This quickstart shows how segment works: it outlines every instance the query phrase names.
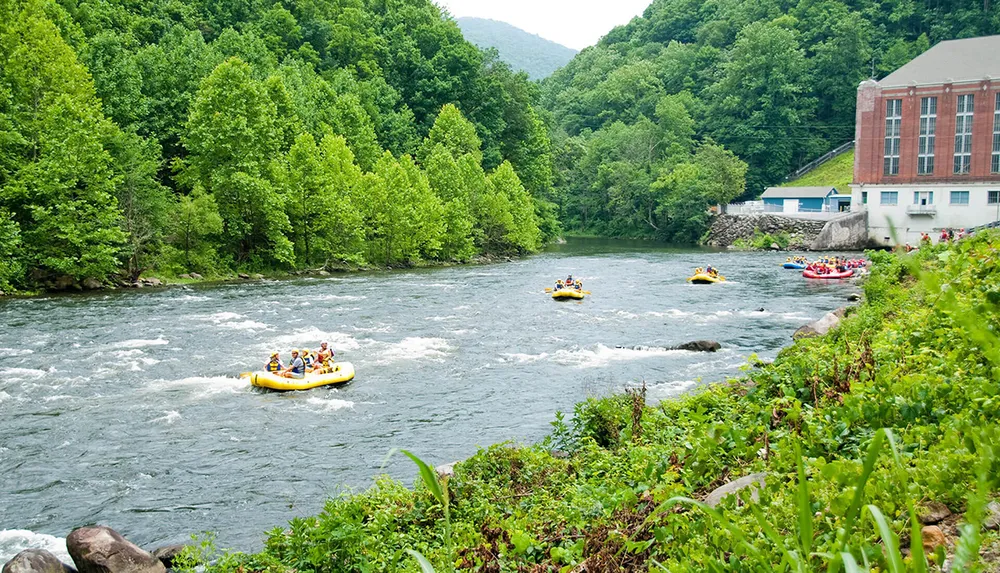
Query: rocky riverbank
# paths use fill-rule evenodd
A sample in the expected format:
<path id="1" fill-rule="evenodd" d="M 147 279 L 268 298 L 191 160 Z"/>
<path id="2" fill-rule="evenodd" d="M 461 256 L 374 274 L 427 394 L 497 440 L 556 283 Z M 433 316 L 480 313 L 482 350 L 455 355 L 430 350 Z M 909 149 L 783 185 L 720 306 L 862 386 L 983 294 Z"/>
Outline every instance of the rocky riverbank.
<path id="1" fill-rule="evenodd" d="M 74 530 L 66 537 L 66 548 L 73 562 L 72 566 L 63 562 L 51 552 L 43 549 L 27 549 L 17 554 L 3 566 L 2 573 L 166 573 L 172 569 L 175 559 L 184 549 L 185 545 L 172 545 L 156 548 L 151 553 L 130 542 L 115 530 L 105 526 L 86 526 Z"/>
<path id="2" fill-rule="evenodd" d="M 798 219 L 771 214 L 750 214 L 748 215 L 720 215 L 715 218 L 703 241 L 706 245 L 716 247 L 731 247 L 741 242 L 748 243 L 761 234 L 776 236 L 786 234 L 789 240 L 786 246 L 765 244 L 764 249 L 808 250 L 825 225 L 825 221 Z"/>

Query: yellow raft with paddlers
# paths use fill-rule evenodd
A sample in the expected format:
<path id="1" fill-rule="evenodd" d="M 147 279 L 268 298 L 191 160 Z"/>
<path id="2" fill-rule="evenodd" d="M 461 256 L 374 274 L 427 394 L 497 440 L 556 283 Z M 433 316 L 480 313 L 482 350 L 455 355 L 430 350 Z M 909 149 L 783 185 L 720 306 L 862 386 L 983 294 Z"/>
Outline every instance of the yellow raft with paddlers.
<path id="1" fill-rule="evenodd" d="M 721 275 L 713 275 L 706 273 L 698 273 L 686 279 L 687 281 L 696 284 L 710 284 L 714 283 L 725 282 L 725 277 Z"/>
<path id="2" fill-rule="evenodd" d="M 253 386 L 280 391 L 306 390 L 323 386 L 343 384 L 352 380 L 355 376 L 355 367 L 349 362 L 336 362 L 329 371 L 321 374 L 308 373 L 302 378 L 285 378 L 276 373 L 260 371 L 247 374 Z"/>
<path id="3" fill-rule="evenodd" d="M 573 299 L 578 300 L 582 299 L 586 296 L 582 290 L 577 290 L 574 288 L 564 288 L 552 291 L 552 299 Z"/>

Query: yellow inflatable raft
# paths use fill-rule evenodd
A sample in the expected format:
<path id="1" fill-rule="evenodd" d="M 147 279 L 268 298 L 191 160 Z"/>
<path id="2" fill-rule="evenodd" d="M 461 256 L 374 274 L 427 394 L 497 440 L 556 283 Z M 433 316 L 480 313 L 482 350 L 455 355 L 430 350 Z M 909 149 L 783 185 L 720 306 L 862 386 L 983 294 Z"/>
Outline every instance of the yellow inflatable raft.
<path id="1" fill-rule="evenodd" d="M 726 280 L 724 276 L 718 275 L 714 276 L 706 273 L 701 273 L 691 276 L 686 280 L 694 284 L 708 284 L 722 282 Z"/>
<path id="2" fill-rule="evenodd" d="M 253 372 L 249 374 L 250 382 L 254 386 L 282 391 L 305 390 L 327 385 L 334 385 L 348 382 L 355 377 L 355 369 L 350 362 L 340 362 L 333 365 L 333 371 L 322 374 L 307 373 L 304 378 L 297 379 L 293 378 L 286 378 L 274 373 L 264 372 Z"/>
<path id="3" fill-rule="evenodd" d="M 583 299 L 585 295 L 583 292 L 572 289 L 561 289 L 552 291 L 552 299 Z"/>

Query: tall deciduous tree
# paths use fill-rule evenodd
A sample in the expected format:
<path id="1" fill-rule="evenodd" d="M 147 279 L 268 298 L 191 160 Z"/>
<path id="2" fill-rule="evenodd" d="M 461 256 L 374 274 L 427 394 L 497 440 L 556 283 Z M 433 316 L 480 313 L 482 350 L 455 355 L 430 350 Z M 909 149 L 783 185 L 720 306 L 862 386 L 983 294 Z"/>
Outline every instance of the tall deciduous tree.
<path id="1" fill-rule="evenodd" d="M 277 123 L 277 108 L 262 84 L 253 78 L 250 66 L 238 58 L 231 58 L 218 66 L 203 82 L 193 105 L 183 142 L 190 154 L 186 161 L 179 165 L 181 181 L 192 188 L 198 184 L 214 197 L 224 224 L 229 252 L 237 262 L 258 265 L 264 263 L 290 263 L 293 258 L 292 244 L 284 234 L 290 226 L 273 181 L 274 161 L 278 155 L 281 139 Z"/>

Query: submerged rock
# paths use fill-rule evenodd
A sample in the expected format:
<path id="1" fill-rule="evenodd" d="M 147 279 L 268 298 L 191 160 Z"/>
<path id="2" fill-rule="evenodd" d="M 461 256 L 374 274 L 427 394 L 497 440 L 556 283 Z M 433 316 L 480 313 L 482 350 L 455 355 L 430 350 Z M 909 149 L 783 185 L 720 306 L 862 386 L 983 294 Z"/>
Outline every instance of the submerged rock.
<path id="1" fill-rule="evenodd" d="M 698 340 L 685 343 L 677 346 L 676 349 L 683 350 L 705 352 L 715 352 L 721 348 L 721 344 L 715 341 L 705 340 Z"/>
<path id="2" fill-rule="evenodd" d="M 87 526 L 72 531 L 66 538 L 67 550 L 81 573 L 166 573 L 166 567 L 153 555 L 127 540 L 111 528 L 104 526 Z"/>
<path id="3" fill-rule="evenodd" d="M 75 573 L 76 570 L 60 561 L 57 557 L 48 551 L 40 549 L 27 549 L 19 553 L 3 566 L 2 573 Z"/>
<path id="4" fill-rule="evenodd" d="M 735 494 L 744 489 L 751 488 L 751 498 L 754 502 L 759 501 L 759 488 L 765 485 L 766 472 L 761 472 L 748 475 L 728 483 L 720 487 L 713 491 L 705 498 L 704 503 L 709 506 L 714 508 L 727 496 Z"/>

